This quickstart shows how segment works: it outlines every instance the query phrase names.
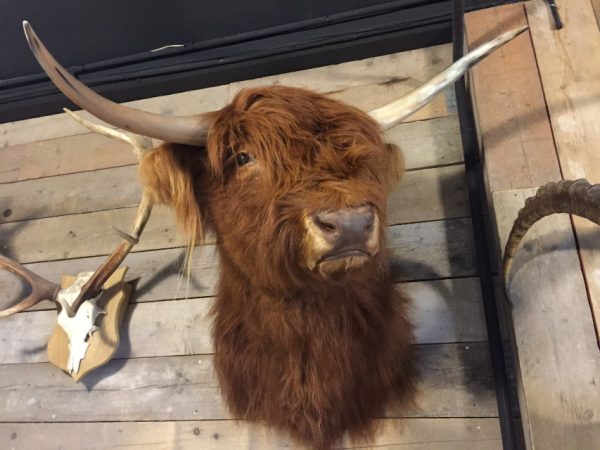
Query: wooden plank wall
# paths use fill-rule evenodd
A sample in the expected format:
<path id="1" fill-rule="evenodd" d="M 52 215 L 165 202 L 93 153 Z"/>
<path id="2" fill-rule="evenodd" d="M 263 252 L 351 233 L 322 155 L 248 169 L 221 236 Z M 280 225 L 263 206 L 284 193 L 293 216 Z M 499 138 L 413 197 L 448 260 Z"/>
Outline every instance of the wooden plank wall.
<path id="1" fill-rule="evenodd" d="M 48 364 L 45 346 L 56 317 L 53 304 L 40 304 L 34 309 L 2 320 L 0 336 L 0 447 L 5 448 L 212 448 L 277 448 L 295 446 L 284 437 L 252 424 L 234 422 L 223 405 L 212 368 L 210 321 L 206 314 L 212 304 L 219 263 L 211 239 L 194 253 L 190 280 L 180 274 L 185 239 L 179 235 L 169 210 L 157 208 L 137 248 L 126 258 L 130 278 L 138 279 L 136 292 L 126 316 L 122 343 L 115 360 L 77 384 Z M 415 300 L 416 346 L 421 374 L 419 408 L 405 413 L 391 407 L 382 419 L 376 445 L 417 449 L 486 449 L 502 448 L 466 195 L 461 143 L 452 90 L 447 91 L 408 122 L 391 129 L 388 138 L 404 149 L 408 171 L 391 198 L 388 233 L 397 279 Z M 90 134 L 62 115 L 0 125 L 0 237 L 0 252 L 15 258 L 49 279 L 58 280 L 61 274 L 94 269 L 117 241 L 108 226 L 127 228 L 139 199 L 134 160 L 123 146 Z M 243 86 L 277 83 L 314 89 L 363 108 L 373 108 L 403 94 L 450 63 L 451 47 L 442 46 L 143 101 L 134 103 L 144 109 L 175 114 L 219 108 Z M 15 278 L 3 272 L 0 276 L 0 308 L 14 302 L 24 291 Z"/>
<path id="2" fill-rule="evenodd" d="M 600 99 L 600 36 L 590 0 L 564 0 L 558 3 L 565 27 L 556 32 L 546 3 L 542 0 L 531 1 L 472 13 L 467 17 L 467 37 L 469 46 L 474 46 L 486 36 L 528 22 L 531 31 L 516 39 L 473 70 L 471 79 L 483 149 L 484 171 L 487 183 L 488 198 L 496 224 L 498 244 L 503 245 L 514 220 L 525 199 L 546 182 L 567 178 L 587 177 L 591 182 L 599 182 L 597 149 L 600 137 L 598 118 Z M 596 384 L 600 367 L 600 356 L 593 318 L 599 314 L 600 289 L 597 273 L 600 261 L 600 242 L 596 231 L 582 220 L 574 220 L 577 242 L 569 216 L 545 218 L 531 229 L 515 261 L 508 294 L 512 302 L 511 315 L 520 386 L 519 395 L 528 448 L 552 448 L 571 449 L 596 448 L 600 439 L 600 387 Z"/>

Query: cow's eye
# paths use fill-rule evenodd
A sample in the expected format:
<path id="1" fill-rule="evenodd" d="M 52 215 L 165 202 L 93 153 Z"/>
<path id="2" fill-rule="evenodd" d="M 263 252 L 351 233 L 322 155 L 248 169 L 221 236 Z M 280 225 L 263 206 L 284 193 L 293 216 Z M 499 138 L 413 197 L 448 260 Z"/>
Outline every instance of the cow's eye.
<path id="1" fill-rule="evenodd" d="M 242 166 L 252 161 L 252 160 L 251 156 L 244 152 L 241 152 L 236 154 L 236 161 L 238 166 Z"/>

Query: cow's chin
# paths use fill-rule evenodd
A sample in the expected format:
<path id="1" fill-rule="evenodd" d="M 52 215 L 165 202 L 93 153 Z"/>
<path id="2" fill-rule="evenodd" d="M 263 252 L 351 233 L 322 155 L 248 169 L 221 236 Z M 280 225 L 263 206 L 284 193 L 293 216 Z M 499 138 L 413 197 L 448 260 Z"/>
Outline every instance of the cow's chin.
<path id="1" fill-rule="evenodd" d="M 330 278 L 338 278 L 344 276 L 342 275 L 362 270 L 373 260 L 373 256 L 369 254 L 361 252 L 351 252 L 351 253 L 334 257 L 324 258 L 317 263 L 316 269 L 323 277 Z"/>

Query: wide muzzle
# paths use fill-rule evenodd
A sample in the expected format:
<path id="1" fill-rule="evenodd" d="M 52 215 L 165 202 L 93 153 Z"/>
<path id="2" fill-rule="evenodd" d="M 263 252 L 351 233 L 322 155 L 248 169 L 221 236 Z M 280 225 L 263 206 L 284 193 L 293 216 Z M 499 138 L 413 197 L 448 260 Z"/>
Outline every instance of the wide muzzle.
<path id="1" fill-rule="evenodd" d="M 322 274 L 326 274 L 359 268 L 373 258 L 379 251 L 380 224 L 378 216 L 372 206 L 351 207 L 328 211 L 318 211 L 306 216 L 305 224 L 307 233 L 308 259 L 308 266 L 312 269 L 318 269 Z"/>

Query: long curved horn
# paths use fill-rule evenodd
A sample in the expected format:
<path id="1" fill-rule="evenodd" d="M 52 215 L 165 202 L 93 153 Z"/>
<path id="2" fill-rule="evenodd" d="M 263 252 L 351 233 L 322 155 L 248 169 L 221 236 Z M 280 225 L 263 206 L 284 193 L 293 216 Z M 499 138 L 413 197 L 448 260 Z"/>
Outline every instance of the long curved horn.
<path id="1" fill-rule="evenodd" d="M 71 100 L 80 107 L 102 120 L 124 130 L 174 143 L 194 145 L 204 145 L 211 121 L 209 114 L 173 117 L 146 112 L 120 105 L 100 96 L 75 78 L 57 62 L 39 39 L 29 23 L 24 20 L 23 28 L 30 48 L 38 62 L 55 85 Z"/>
<path id="2" fill-rule="evenodd" d="M 369 115 L 374 119 L 386 130 L 398 124 L 431 101 L 433 97 L 448 85 L 455 82 L 468 70 L 496 49 L 513 39 L 525 31 L 529 27 L 525 26 L 507 32 L 480 46 L 468 53 L 442 72 L 424 84 L 407 95 L 391 103 L 376 109 L 369 112 Z"/>
<path id="3" fill-rule="evenodd" d="M 533 224 L 545 217 L 557 213 L 566 213 L 580 216 L 600 225 L 600 184 L 592 185 L 584 179 L 564 180 L 557 182 L 551 182 L 539 188 L 534 196 L 527 199 L 524 207 L 520 210 L 511 230 L 505 248 L 503 262 L 503 277 L 504 285 L 508 287 L 508 279 L 516 251 L 522 239 Z"/>

